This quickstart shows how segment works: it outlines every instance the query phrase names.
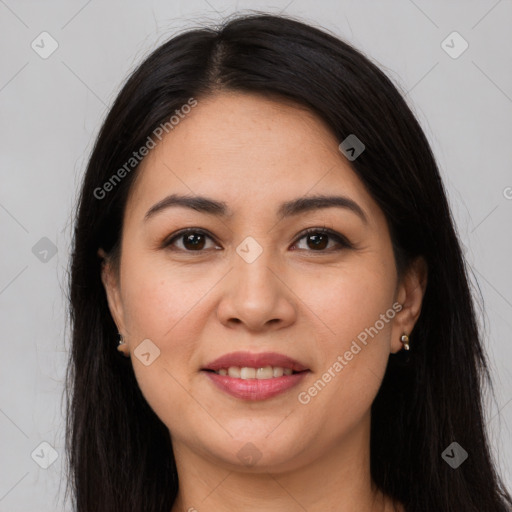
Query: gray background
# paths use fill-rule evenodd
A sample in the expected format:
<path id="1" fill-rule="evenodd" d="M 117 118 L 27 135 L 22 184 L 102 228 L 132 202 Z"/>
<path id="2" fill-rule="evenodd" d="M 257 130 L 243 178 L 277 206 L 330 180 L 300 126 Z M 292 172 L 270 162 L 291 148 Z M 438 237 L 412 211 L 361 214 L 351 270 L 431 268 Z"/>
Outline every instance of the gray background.
<path id="1" fill-rule="evenodd" d="M 63 498 L 65 477 L 64 452 L 63 380 L 68 347 L 65 309 L 66 271 L 69 255 L 72 206 L 99 126 L 126 76 L 141 59 L 178 29 L 212 21 L 235 11 L 260 10 L 289 13 L 331 30 L 365 52 L 401 88 L 425 130 L 438 160 L 476 289 L 481 289 L 486 311 L 478 309 L 496 388 L 496 402 L 489 400 L 486 415 L 492 446 L 508 488 L 512 490 L 512 342 L 512 281 L 511 262 L 512 178 L 510 148 L 512 137 L 512 4 L 511 0 L 451 1 L 339 1 L 287 0 L 270 3 L 214 0 L 160 1 L 30 1 L 0 0 L 0 34 L 2 65 L 0 69 L 1 159 L 0 217 L 1 235 L 0 304 L 2 330 L 0 368 L 0 512 L 70 510 Z M 470 44 L 458 58 L 450 57 L 440 44 L 455 30 Z M 30 47 L 33 40 L 41 46 L 39 34 L 46 30 L 58 43 L 58 49 L 45 60 Z M 49 454 L 45 441 L 55 448 L 59 458 L 46 470 L 35 463 Z M 456 52 L 461 42 L 447 40 Z M 47 38 L 43 47 L 51 48 Z"/>

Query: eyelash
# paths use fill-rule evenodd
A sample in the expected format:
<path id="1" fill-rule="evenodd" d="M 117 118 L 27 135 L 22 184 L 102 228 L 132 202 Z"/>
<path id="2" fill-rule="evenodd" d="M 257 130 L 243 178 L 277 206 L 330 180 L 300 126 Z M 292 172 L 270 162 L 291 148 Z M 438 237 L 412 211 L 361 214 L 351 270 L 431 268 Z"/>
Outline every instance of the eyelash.
<path id="1" fill-rule="evenodd" d="M 336 252 L 345 249 L 351 249 L 355 246 L 348 241 L 348 239 L 339 233 L 325 227 L 320 228 L 309 228 L 300 233 L 296 239 L 294 245 L 307 236 L 313 234 L 327 235 L 338 243 L 342 247 L 335 249 L 331 248 L 317 251 L 313 250 L 306 250 L 306 252 L 312 252 L 325 253 Z M 171 247 L 173 243 L 188 234 L 201 234 L 211 239 L 216 242 L 213 236 L 202 228 L 186 228 L 175 233 L 162 244 L 163 248 L 167 248 L 174 251 L 180 251 L 188 253 L 201 253 L 207 250 L 201 250 L 195 251 L 184 249 L 177 249 Z"/>

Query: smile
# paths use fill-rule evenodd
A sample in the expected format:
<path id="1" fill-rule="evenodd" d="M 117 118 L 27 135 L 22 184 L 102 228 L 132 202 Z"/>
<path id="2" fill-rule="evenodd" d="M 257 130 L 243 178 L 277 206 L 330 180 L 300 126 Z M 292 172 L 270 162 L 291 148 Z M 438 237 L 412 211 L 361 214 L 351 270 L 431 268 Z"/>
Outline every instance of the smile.
<path id="1" fill-rule="evenodd" d="M 301 380 L 309 373 L 309 370 L 294 372 L 290 368 L 274 367 L 255 368 L 247 367 L 230 367 L 227 369 L 219 369 L 218 371 L 204 370 L 201 372 L 206 375 L 215 388 L 233 397 L 244 400 L 253 401 L 257 401 L 266 400 L 281 394 L 298 385 Z M 271 371 L 273 376 L 268 376 Z"/>
<path id="2" fill-rule="evenodd" d="M 285 368 L 277 366 L 267 366 L 259 368 L 230 366 L 229 368 L 222 368 L 214 372 L 220 375 L 247 380 L 248 379 L 259 379 L 261 380 L 281 377 L 284 375 L 291 375 L 295 372 L 290 368 Z"/>

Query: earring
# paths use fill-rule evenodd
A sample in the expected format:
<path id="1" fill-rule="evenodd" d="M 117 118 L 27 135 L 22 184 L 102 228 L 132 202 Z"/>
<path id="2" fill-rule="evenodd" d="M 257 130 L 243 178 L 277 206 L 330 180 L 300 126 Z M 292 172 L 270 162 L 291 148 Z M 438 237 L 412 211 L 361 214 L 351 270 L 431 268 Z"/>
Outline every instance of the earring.
<path id="1" fill-rule="evenodd" d="M 408 335 L 404 334 L 403 334 L 400 339 L 400 340 L 403 345 L 405 350 L 410 350 L 409 341 L 409 339 Z"/>
<path id="2" fill-rule="evenodd" d="M 122 349 L 122 346 L 126 344 L 126 342 L 125 342 L 122 334 L 120 333 L 119 332 L 119 337 L 118 346 L 117 348 L 119 352 L 124 353 L 122 354 L 126 357 L 129 357 L 129 354 L 125 354 Z"/>

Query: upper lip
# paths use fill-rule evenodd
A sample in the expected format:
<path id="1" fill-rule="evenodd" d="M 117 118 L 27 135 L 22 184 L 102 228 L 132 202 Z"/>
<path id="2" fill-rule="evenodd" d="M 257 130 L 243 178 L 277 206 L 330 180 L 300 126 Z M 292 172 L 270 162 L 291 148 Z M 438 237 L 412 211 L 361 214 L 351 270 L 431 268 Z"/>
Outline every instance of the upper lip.
<path id="1" fill-rule="evenodd" d="M 267 366 L 290 368 L 294 371 L 299 372 L 309 369 L 297 361 L 285 355 L 273 352 L 255 353 L 244 351 L 239 351 L 226 354 L 210 362 L 202 370 L 210 370 L 217 371 L 221 369 L 226 369 L 230 367 L 244 367 L 261 368 Z"/>

